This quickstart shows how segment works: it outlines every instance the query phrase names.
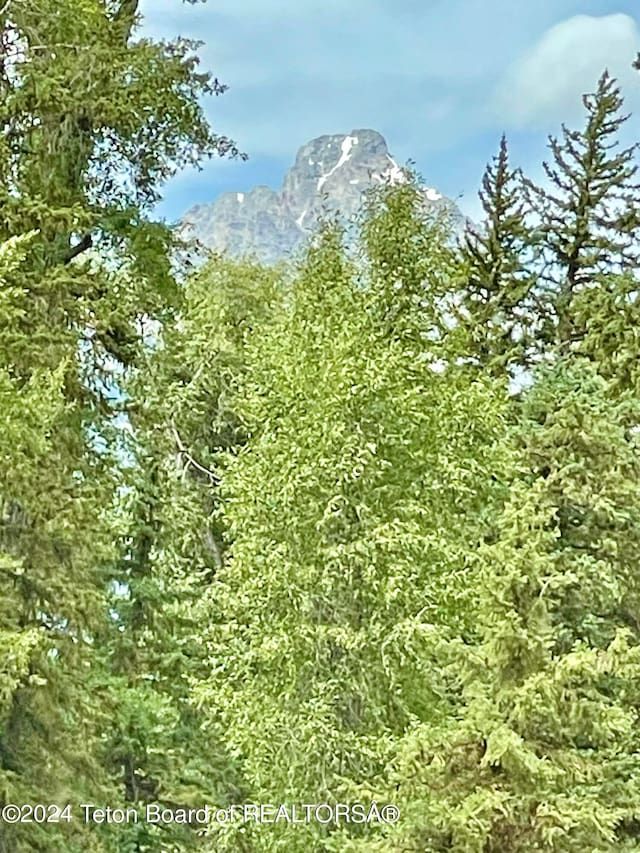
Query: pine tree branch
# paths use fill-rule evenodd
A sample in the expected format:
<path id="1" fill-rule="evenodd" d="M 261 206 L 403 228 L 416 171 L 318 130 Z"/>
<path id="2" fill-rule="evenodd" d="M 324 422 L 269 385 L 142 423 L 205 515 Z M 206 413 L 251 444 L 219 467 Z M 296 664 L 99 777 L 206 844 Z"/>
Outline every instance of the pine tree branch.
<path id="1" fill-rule="evenodd" d="M 65 265 L 69 264 L 72 260 L 89 249 L 93 246 L 93 239 L 91 234 L 85 234 L 77 245 L 72 247 L 65 257 L 64 262 Z"/>

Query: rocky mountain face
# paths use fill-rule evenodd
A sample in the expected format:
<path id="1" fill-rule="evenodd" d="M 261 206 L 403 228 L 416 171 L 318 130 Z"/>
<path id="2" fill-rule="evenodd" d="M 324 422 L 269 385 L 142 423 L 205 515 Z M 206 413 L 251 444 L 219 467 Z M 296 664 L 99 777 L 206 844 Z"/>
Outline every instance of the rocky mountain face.
<path id="1" fill-rule="evenodd" d="M 299 148 L 294 164 L 286 174 L 282 188 L 279 192 L 261 185 L 246 193 L 228 192 L 223 194 L 210 204 L 198 204 L 186 213 L 182 222 L 183 235 L 197 238 L 207 248 L 234 256 L 253 255 L 265 262 L 270 263 L 286 258 L 299 249 L 309 236 L 319 214 L 324 210 L 338 210 L 347 222 L 359 208 L 363 192 L 377 182 L 406 180 L 402 170 L 391 156 L 384 138 L 376 130 L 352 130 L 348 135 L 329 135 L 316 138 Z M 463 218 L 454 203 L 440 195 L 435 189 L 423 187 L 425 204 L 449 212 L 457 226 L 463 224 Z"/>

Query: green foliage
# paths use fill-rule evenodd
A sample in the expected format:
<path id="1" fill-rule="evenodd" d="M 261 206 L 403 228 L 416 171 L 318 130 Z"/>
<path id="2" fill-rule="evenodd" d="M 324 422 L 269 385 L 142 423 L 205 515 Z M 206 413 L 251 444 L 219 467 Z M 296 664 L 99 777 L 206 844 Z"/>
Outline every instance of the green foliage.
<path id="1" fill-rule="evenodd" d="M 416 176 L 369 193 L 359 220 L 358 253 L 348 253 L 338 221 L 323 221 L 298 266 L 270 268 L 214 257 L 182 283 L 175 272 L 177 237 L 148 214 L 169 175 L 214 153 L 238 154 L 231 142 L 208 128 L 198 99 L 225 88 L 198 69 L 195 43 L 137 40 L 137 1 L 8 0 L 0 15 L 0 618 L 0 803 L 48 802 L 181 808 L 242 803 L 395 802 L 403 814 L 397 826 L 297 824 L 182 826 L 0 823 L 0 853 L 186 851 L 500 853 L 637 850 L 640 776 L 638 730 L 640 509 L 637 278 L 638 200 L 633 149 L 614 150 L 624 119 L 619 88 L 606 73 L 586 103 L 586 128 L 551 139 L 550 189 L 538 188 L 509 165 L 506 140 L 485 173 L 481 198 L 488 222 L 455 245 L 447 223 L 425 208 Z"/>
<path id="2" fill-rule="evenodd" d="M 627 271 L 634 268 L 638 260 L 638 237 L 640 233 L 640 186 L 634 182 L 638 167 L 634 160 L 638 145 L 616 151 L 619 145 L 616 135 L 629 117 L 622 113 L 623 99 L 617 82 L 605 72 L 599 80 L 596 92 L 583 97 L 587 120 L 583 131 L 571 130 L 564 126 L 562 141 L 552 136 L 549 144 L 554 161 L 543 164 L 551 189 L 542 189 L 527 181 L 534 208 L 539 218 L 538 238 L 546 262 L 541 271 L 541 284 L 550 291 L 546 313 L 552 319 L 555 331 L 552 340 L 567 346 L 582 336 L 584 330 L 577 325 L 572 306 L 574 295 L 597 282 L 599 274 Z"/>
<path id="3" fill-rule="evenodd" d="M 25 257 L 37 234 L 9 240 L 0 253 L 0 485 L 0 572 L 2 595 L 0 630 L 3 642 L 3 661 L 0 670 L 0 787 L 2 802 L 36 802 L 56 796 L 75 799 L 98 771 L 92 749 L 100 728 L 98 709 L 80 677 L 90 666 L 91 652 L 86 632 L 102 618 L 103 597 L 98 566 L 106 553 L 108 540 L 96 507 L 109 496 L 101 462 L 78 454 L 82 441 L 78 409 L 66 399 L 65 384 L 68 362 L 74 360 L 73 350 L 67 350 L 66 359 L 53 367 L 44 360 L 26 375 L 20 357 L 24 343 L 14 330 L 29 310 L 28 291 L 22 284 L 20 274 Z M 24 826 L 12 830 L 2 826 L 0 839 L 4 849 L 44 849 L 53 840 L 44 827 Z M 80 737 L 88 748 L 86 753 L 74 746 Z M 69 840 L 68 850 L 81 850 Z"/>
<path id="4" fill-rule="evenodd" d="M 459 324 L 454 334 L 466 333 L 466 348 L 472 361 L 500 374 L 504 368 L 515 374 L 558 355 L 579 349 L 586 353 L 584 338 L 602 323 L 609 336 L 617 314 L 609 315 L 614 275 L 621 286 L 630 279 L 637 264 L 640 204 L 635 145 L 621 150 L 617 136 L 628 118 L 622 113 L 623 99 L 616 81 L 604 72 L 594 93 L 584 96 L 586 122 L 583 131 L 563 127 L 562 138 L 550 137 L 551 162 L 543 164 L 549 186 L 542 188 L 509 167 L 506 142 L 484 176 L 481 198 L 488 221 L 478 233 L 472 232 L 464 242 L 461 261 L 466 278 L 457 310 Z M 597 314 L 589 308 L 598 304 Z"/>
<path id="5" fill-rule="evenodd" d="M 199 97 L 225 89 L 198 69 L 197 44 L 180 39 L 169 43 L 136 38 L 136 3 L 115 4 L 97 0 L 54 2 L 42 0 L 26 4 L 12 0 L 3 7 L 2 29 L 3 60 L 0 69 L 0 124 L 7 129 L 0 151 L 0 239 L 29 231 L 37 223 L 39 230 L 24 264 L 23 275 L 31 295 L 32 310 L 24 317 L 23 334 L 32 338 L 43 324 L 59 337 L 69 330 L 82 331 L 89 372 L 108 382 L 113 359 L 126 365 L 140 357 L 140 318 L 164 319 L 178 298 L 169 253 L 176 240 L 166 225 L 149 221 L 147 215 L 164 182 L 183 165 L 198 165 L 205 156 L 238 152 L 231 141 L 212 132 L 203 115 Z M 51 348 L 51 360 L 57 364 L 58 352 Z M 20 364 L 29 361 L 25 351 Z"/>
<path id="6" fill-rule="evenodd" d="M 535 334 L 535 309 L 529 294 L 536 282 L 531 269 L 531 230 L 526 223 L 526 207 L 519 173 L 509 167 L 507 139 L 503 135 L 498 154 L 486 168 L 480 193 L 485 219 L 481 228 L 469 225 L 462 241 L 461 252 L 464 274 L 462 297 L 456 311 L 458 322 L 455 333 L 469 339 L 461 341 L 461 348 L 469 348 L 476 363 L 483 369 L 500 374 L 513 364 L 527 364 L 530 358 Z"/>
<path id="7" fill-rule="evenodd" d="M 630 272 L 623 275 L 612 274 L 600 276 L 596 287 L 586 288 L 574 298 L 576 324 L 585 330 L 582 340 L 578 344 L 577 351 L 589 358 L 596 364 L 600 374 L 608 378 L 618 391 L 633 389 L 638 392 L 638 361 L 640 324 L 637 277 Z"/>
<path id="8" fill-rule="evenodd" d="M 386 242 L 371 259 L 368 288 L 362 286 L 342 247 L 338 227 L 326 222 L 293 280 L 292 302 L 267 325 L 253 330 L 246 343 L 247 368 L 238 386 L 236 403 L 249 437 L 244 447 L 219 455 L 222 503 L 219 514 L 230 545 L 229 559 L 213 579 L 199 612 L 212 675 L 196 684 L 196 696 L 233 755 L 241 758 L 245 792 L 252 802 L 309 802 L 346 799 L 381 770 L 402 730 L 414 720 L 436 720 L 448 713 L 450 681 L 439 671 L 439 650 L 446 637 L 475 630 L 468 619 L 471 569 L 466 563 L 462 537 L 478 540 L 484 527 L 483 514 L 497 497 L 489 472 L 496 459 L 493 448 L 503 429 L 499 401 L 491 388 L 456 371 L 438 372 L 436 356 L 425 349 L 419 335 L 430 328 L 435 309 L 431 279 L 420 280 L 420 270 L 436 269 L 441 278 L 448 272 L 426 253 L 443 256 L 439 230 L 422 222 L 415 190 L 389 189 L 374 207 L 369 232 L 384 228 Z M 253 850 L 325 850 L 331 843 L 324 828 L 311 826 L 289 830 L 224 828 L 214 832 L 215 850 L 236 850 L 248 831 Z M 407 294 L 401 313 L 396 311 L 396 293 Z"/>
<path id="9" fill-rule="evenodd" d="M 348 255 L 337 222 L 324 221 L 297 269 L 265 271 L 215 259 L 186 289 L 183 316 L 141 377 L 156 390 L 137 424 L 154 448 L 157 498 L 151 581 L 173 574 L 188 663 L 179 664 L 184 691 L 216 758 L 207 782 L 215 803 L 396 802 L 403 816 L 396 826 L 211 825 L 204 849 L 267 851 L 448 851 L 633 850 L 637 823 L 637 586 L 634 569 L 638 534 L 635 276 L 595 267 L 572 291 L 573 350 L 567 355 L 559 324 L 562 274 L 552 286 L 539 274 L 546 257 L 544 207 L 533 213 L 504 145 L 485 176 L 483 198 L 490 221 L 456 252 L 443 223 L 425 212 L 415 180 L 371 193 L 361 214 L 359 254 Z M 530 376 L 514 400 L 507 392 L 507 380 L 542 357 L 553 366 Z M 605 77 L 591 107 L 601 118 L 616 108 Z M 149 608 L 155 620 L 168 618 L 163 586 Z M 622 167 L 623 194 L 632 175 Z M 605 198 L 622 198 L 613 184 Z M 617 223 L 607 224 L 612 247 Z M 162 689 L 178 696 L 169 678 Z"/>
<path id="10" fill-rule="evenodd" d="M 638 756 L 638 583 L 636 567 L 640 533 L 640 503 L 637 436 L 628 428 L 638 420 L 637 399 L 612 399 L 608 386 L 588 364 L 560 362 L 550 374 L 540 376 L 526 402 L 522 419 L 514 434 L 514 476 L 509 499 L 499 520 L 497 540 L 481 549 L 478 618 L 482 640 L 474 650 L 463 649 L 456 663 L 465 696 L 458 714 L 439 726 L 424 726 L 410 732 L 390 771 L 389 788 L 396 781 L 406 820 L 382 842 L 353 849 L 484 853 L 539 850 L 604 851 L 636 849 L 639 771 Z"/>
<path id="11" fill-rule="evenodd" d="M 125 446 L 130 466 L 124 478 L 122 498 L 112 524 L 118 536 L 120 558 L 112 570 L 115 583 L 111 604 L 115 624 L 99 638 L 102 652 L 112 663 L 109 672 L 111 718 L 104 731 L 104 762 L 123 777 L 127 799 L 135 803 L 159 802 L 165 807 L 195 808 L 207 803 L 224 804 L 242 799 L 241 780 L 236 763 L 216 731 L 207 727 L 207 715 L 189 702 L 189 681 L 207 677 L 209 668 L 200 636 L 201 626 L 196 605 L 223 562 L 225 546 L 215 511 L 219 502 L 216 452 L 241 445 L 247 439 L 232 404 L 237 383 L 244 369 L 244 338 L 254 324 L 263 323 L 283 295 L 275 287 L 276 273 L 248 264 L 232 264 L 215 258 L 185 285 L 179 326 L 167 328 L 149 354 L 146 366 L 127 383 L 132 434 Z M 193 829 L 176 825 L 161 830 L 140 824 L 118 834 L 145 849 L 155 849 L 160 842 L 182 852 L 200 845 Z"/>
<path id="12" fill-rule="evenodd" d="M 94 802 L 115 805 L 139 798 L 127 788 L 126 762 L 131 756 L 128 721 L 140 717 L 139 727 L 156 736 L 155 748 L 169 755 L 176 738 L 198 721 L 178 715 L 161 691 L 149 690 L 146 661 L 135 671 L 109 657 L 122 627 L 121 613 L 111 607 L 111 587 L 119 560 L 115 504 L 125 492 L 122 387 L 127 372 L 145 360 L 150 327 L 173 316 L 180 299 L 171 262 L 175 239 L 166 225 L 147 218 L 164 181 L 181 166 L 215 153 L 236 153 L 230 141 L 215 135 L 205 122 L 199 97 L 222 88 L 197 68 L 196 45 L 182 40 L 160 43 L 136 38 L 137 3 L 84 0 L 80 3 L 8 0 L 0 12 L 0 344 L 0 554 L 2 664 L 0 668 L 0 803 Z M 0 824 L 0 851 L 30 850 L 91 851 L 151 849 L 143 838 L 132 841 L 76 820 L 73 824 Z"/>

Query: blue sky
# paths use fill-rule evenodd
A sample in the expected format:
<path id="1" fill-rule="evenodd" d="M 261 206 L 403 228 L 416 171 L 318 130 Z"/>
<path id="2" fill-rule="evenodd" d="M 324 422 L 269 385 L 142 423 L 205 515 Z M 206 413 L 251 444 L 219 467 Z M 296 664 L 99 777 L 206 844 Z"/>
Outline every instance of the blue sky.
<path id="1" fill-rule="evenodd" d="M 181 35 L 202 39 L 202 65 L 230 87 L 226 94 L 208 100 L 204 106 L 215 130 L 233 138 L 250 159 L 246 162 L 215 159 L 206 164 L 203 172 L 185 171 L 168 184 L 158 213 L 175 221 L 193 204 L 212 200 L 223 191 L 246 191 L 259 183 L 278 188 L 299 146 L 315 136 L 366 127 L 381 131 L 397 161 L 413 160 L 426 182 L 458 201 L 467 215 L 478 216 L 477 190 L 485 164 L 494 153 L 503 130 L 509 137 L 513 162 L 538 179 L 548 133 L 557 133 L 561 121 L 580 126 L 582 112 L 580 94 L 591 90 L 605 66 L 621 80 L 629 109 L 636 110 L 627 127 L 628 139 L 640 139 L 640 75 L 630 67 L 640 48 L 640 11 L 638 0 L 345 0 L 209 0 L 207 4 L 188 5 L 176 0 L 142 0 L 143 33 L 165 37 Z"/>

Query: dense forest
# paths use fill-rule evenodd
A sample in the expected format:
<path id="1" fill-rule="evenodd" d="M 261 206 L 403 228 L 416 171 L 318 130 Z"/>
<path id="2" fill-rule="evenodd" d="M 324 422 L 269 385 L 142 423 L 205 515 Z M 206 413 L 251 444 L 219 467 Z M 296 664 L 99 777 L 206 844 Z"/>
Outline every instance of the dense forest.
<path id="1" fill-rule="evenodd" d="M 418 175 L 371 190 L 362 205 L 356 248 L 347 247 L 340 220 L 327 215 L 302 256 L 278 267 L 214 256 L 195 269 L 180 236 L 152 213 L 169 177 L 212 156 L 243 157 L 231 140 L 208 127 L 202 96 L 223 94 L 225 86 L 199 68 L 196 43 L 141 38 L 136 0 L 5 0 L 0 9 L 0 803 L 0 853 L 233 853 L 505 853 L 640 850 L 640 305 L 638 289 L 640 197 L 635 148 L 620 143 L 629 127 L 619 84 L 605 72 L 584 100 L 584 124 L 550 139 L 545 181 L 539 186 L 512 164 L 504 138 L 481 183 L 485 222 L 455 240 L 446 220 L 424 211 Z M 149 804 L 177 811 L 244 804 L 396 804 L 399 821 L 84 821 L 81 803 L 144 813 Z M 60 820 L 10 822 L 7 805 L 58 804 Z"/>

